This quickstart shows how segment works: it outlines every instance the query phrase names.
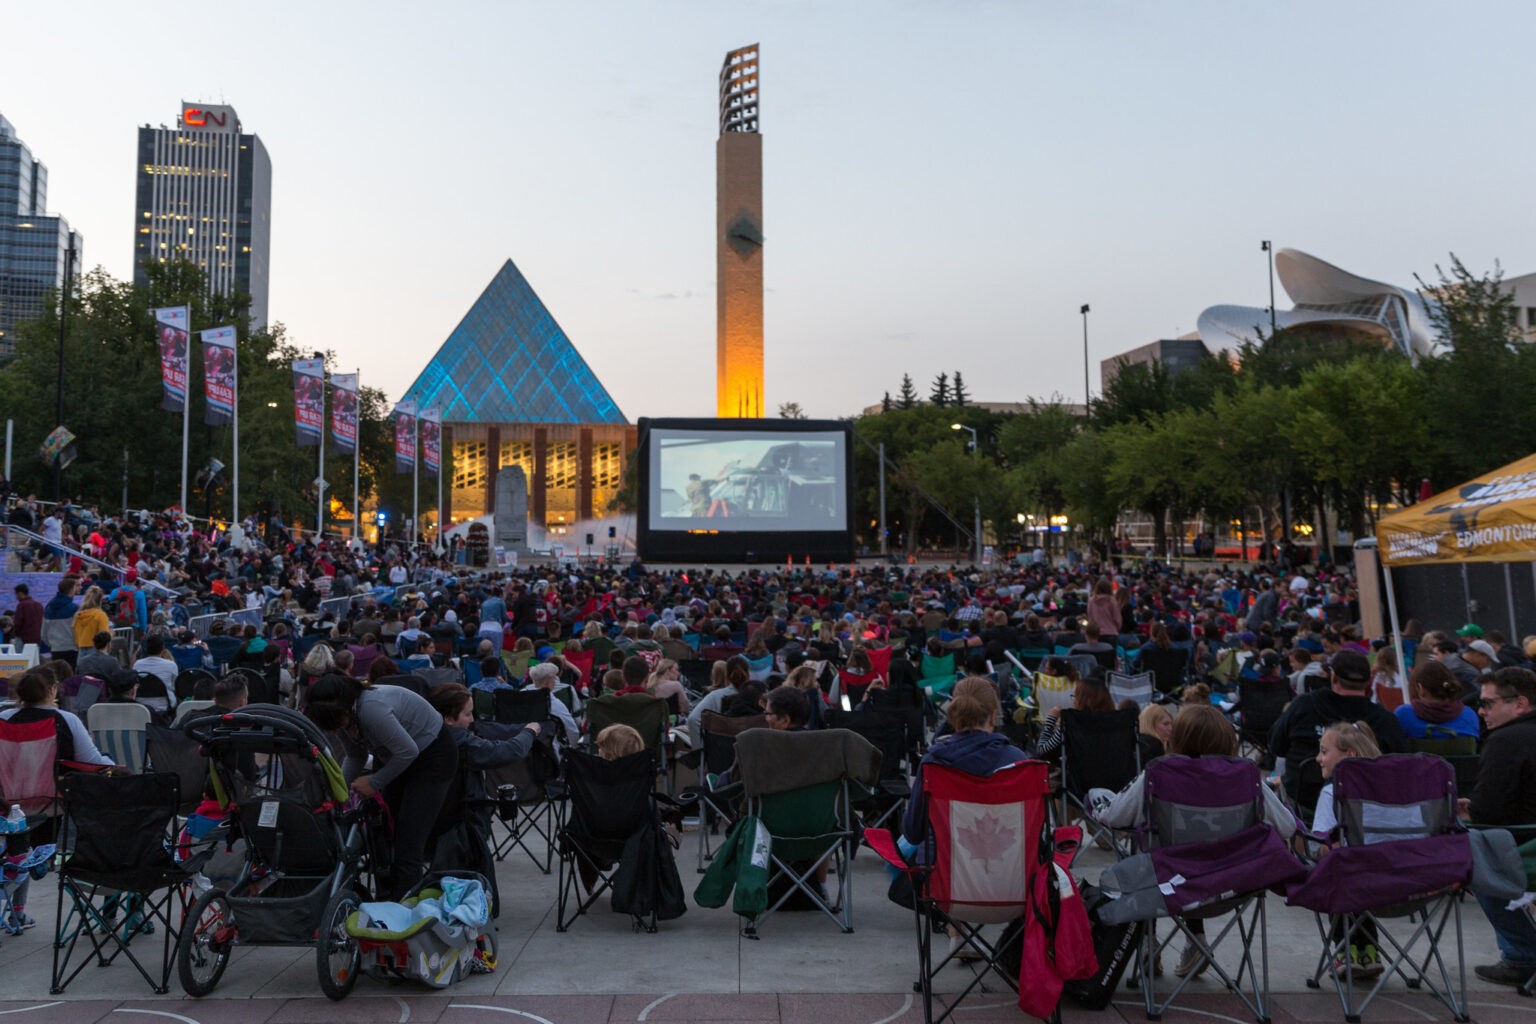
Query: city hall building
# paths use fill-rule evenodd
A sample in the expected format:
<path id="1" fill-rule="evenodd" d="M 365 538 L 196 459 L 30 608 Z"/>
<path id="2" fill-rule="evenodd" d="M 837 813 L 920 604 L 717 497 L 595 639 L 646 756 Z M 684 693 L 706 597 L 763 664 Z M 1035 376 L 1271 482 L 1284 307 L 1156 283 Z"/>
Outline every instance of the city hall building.
<path id="1" fill-rule="evenodd" d="M 450 525 L 493 512 L 497 472 L 508 466 L 521 466 L 528 485 L 528 520 L 560 535 L 573 523 L 603 515 L 620 487 L 627 459 L 637 443 L 636 431 L 513 262 L 508 260 L 406 392 L 423 410 L 434 406 L 442 410 L 442 442 L 447 478 L 445 520 Z"/>

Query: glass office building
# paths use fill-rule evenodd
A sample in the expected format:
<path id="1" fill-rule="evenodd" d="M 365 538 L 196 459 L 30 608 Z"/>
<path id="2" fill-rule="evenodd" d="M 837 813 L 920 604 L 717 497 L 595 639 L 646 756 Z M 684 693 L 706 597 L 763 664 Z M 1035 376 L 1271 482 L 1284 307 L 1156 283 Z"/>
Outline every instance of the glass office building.
<path id="1" fill-rule="evenodd" d="M 13 352 L 17 324 L 42 315 L 46 296 L 62 288 L 71 228 L 63 217 L 46 215 L 47 169 L 17 137 L 13 126 L 0 115 L 0 359 Z M 81 243 L 76 235 L 77 255 Z"/>
<path id="2" fill-rule="evenodd" d="M 245 293 L 251 296 L 251 325 L 254 330 L 267 326 L 271 212 L 271 162 L 259 137 L 245 133 L 233 108 L 184 102 L 176 128 L 141 126 L 138 135 L 134 264 L 136 285 L 147 284 L 146 264 L 180 258 L 194 263 L 206 273 L 211 294 Z"/>
<path id="3" fill-rule="evenodd" d="M 496 474 L 505 466 L 522 466 L 528 485 L 529 520 L 559 535 L 571 524 L 603 514 L 620 487 L 624 468 L 636 441 L 635 430 L 513 262 L 508 260 L 430 361 L 407 393 L 423 408 L 441 408 L 448 523 L 459 522 L 493 512 Z"/>

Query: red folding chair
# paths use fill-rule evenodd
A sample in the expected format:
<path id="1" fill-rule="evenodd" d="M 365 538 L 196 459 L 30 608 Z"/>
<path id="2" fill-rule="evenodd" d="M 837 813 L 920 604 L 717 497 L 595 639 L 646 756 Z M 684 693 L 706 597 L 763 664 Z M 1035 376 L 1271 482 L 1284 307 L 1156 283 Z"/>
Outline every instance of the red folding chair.
<path id="1" fill-rule="evenodd" d="M 890 667 L 893 649 L 886 648 L 866 650 L 872 666 L 868 673 L 855 673 L 845 667 L 839 671 L 839 696 L 847 696 L 851 704 L 856 704 L 862 699 L 865 689 L 878 678 L 884 678 L 888 684 L 890 680 Z"/>
<path id="2" fill-rule="evenodd" d="M 567 651 L 563 655 L 566 661 L 580 672 L 580 677 L 578 689 L 585 690 L 589 683 L 595 656 L 595 652 L 591 650 L 583 650 L 579 651 Z"/>
<path id="3" fill-rule="evenodd" d="M 913 885 L 920 974 L 919 982 L 927 1024 L 937 1024 L 950 1016 L 965 996 L 982 984 L 989 972 L 997 974 L 1017 993 L 1021 962 L 999 959 L 1005 946 L 1017 957 L 1019 948 L 1004 941 L 1020 925 L 1029 908 L 1034 872 L 1048 867 L 1041 854 L 1047 834 L 1048 765 L 1040 761 L 1024 761 L 982 778 L 933 764 L 923 765 L 922 792 L 913 798 L 923 801 L 928 825 L 927 836 L 910 865 L 897 846 L 897 836 L 888 829 L 866 829 L 864 839 L 887 863 L 908 876 Z M 964 946 L 975 950 L 981 957 L 969 982 L 950 1002 L 933 992 L 937 973 L 953 961 Z M 932 946 L 936 924 L 944 924 L 963 941 L 936 960 Z M 990 942 L 982 933 L 983 925 L 1007 924 L 1002 936 Z M 1082 834 L 1076 827 L 1060 830 L 1056 837 L 1068 842 Z M 935 1017 L 934 1003 L 943 1010 Z"/>

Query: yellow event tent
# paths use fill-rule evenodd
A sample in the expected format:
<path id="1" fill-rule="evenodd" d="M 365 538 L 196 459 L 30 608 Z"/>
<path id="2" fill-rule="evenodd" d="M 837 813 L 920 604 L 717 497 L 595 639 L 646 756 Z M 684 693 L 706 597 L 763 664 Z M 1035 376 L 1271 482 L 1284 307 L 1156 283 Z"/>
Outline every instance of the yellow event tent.
<path id="1" fill-rule="evenodd" d="M 1506 563 L 1517 562 L 1536 562 L 1536 455 L 1531 455 L 1379 520 L 1377 528 L 1377 553 L 1384 570 L 1391 626 L 1400 666 L 1405 665 L 1398 632 L 1398 618 L 1391 576 L 1392 569 L 1423 565 L 1481 562 Z"/>

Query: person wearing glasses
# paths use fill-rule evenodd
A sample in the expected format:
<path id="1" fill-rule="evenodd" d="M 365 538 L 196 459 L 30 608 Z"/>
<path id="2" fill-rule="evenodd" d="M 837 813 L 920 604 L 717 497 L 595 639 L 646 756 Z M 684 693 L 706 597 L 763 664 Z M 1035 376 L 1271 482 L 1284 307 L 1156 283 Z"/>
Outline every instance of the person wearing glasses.
<path id="1" fill-rule="evenodd" d="M 1462 815 L 1475 825 L 1514 828 L 1517 842 L 1530 838 L 1536 829 L 1518 827 L 1536 825 L 1536 672 L 1512 667 L 1499 670 L 1481 680 L 1479 710 L 1487 731 L 1472 795 L 1457 801 Z M 1475 973 L 1481 979 L 1498 984 L 1521 985 L 1536 972 L 1536 928 L 1523 911 L 1508 911 L 1506 901 L 1475 894 L 1493 929 L 1502 958 L 1495 964 L 1475 966 Z"/>

